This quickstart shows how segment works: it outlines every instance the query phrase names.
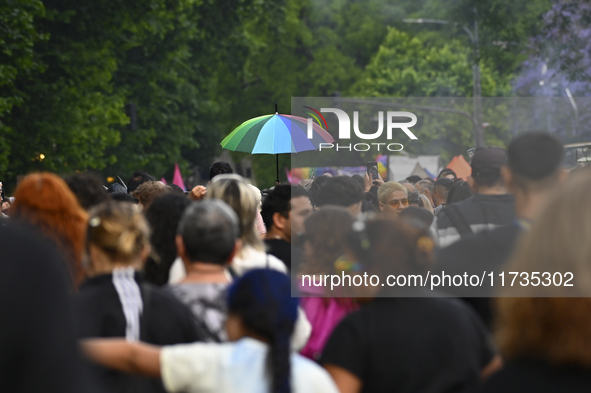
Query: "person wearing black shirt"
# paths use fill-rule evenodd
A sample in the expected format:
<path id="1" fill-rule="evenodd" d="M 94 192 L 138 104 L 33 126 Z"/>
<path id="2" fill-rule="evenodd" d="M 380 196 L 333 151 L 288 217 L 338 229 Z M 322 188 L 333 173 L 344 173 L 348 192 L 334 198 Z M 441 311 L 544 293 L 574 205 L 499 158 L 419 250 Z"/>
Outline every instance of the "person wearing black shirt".
<path id="1" fill-rule="evenodd" d="M 373 392 L 471 392 L 480 387 L 482 379 L 498 368 L 501 362 L 482 322 L 469 307 L 455 299 L 430 297 L 419 289 L 396 287 L 363 287 L 364 296 L 388 298 L 376 298 L 344 318 L 334 331 L 325 348 L 320 361 L 330 373 L 342 393 Z M 426 236 L 426 229 L 418 229 L 385 217 L 354 224 L 349 237 L 350 257 L 357 261 L 362 271 L 377 275 L 384 281 L 388 275 L 420 275 L 428 264 L 434 241 Z"/>
<path id="2" fill-rule="evenodd" d="M 0 275 L 0 314 L 2 318 L 0 324 L 0 390 L 4 392 L 35 393 L 39 392 L 58 393 L 82 393 L 95 392 L 93 381 L 83 367 L 82 357 L 77 348 L 68 291 L 73 286 L 69 274 L 54 245 L 33 234 L 31 229 L 17 226 L 8 222 L 6 226 L 0 224 L 0 248 L 1 252 Z"/>
<path id="3" fill-rule="evenodd" d="M 130 341 L 143 341 L 157 345 L 166 345 L 195 342 L 200 339 L 190 310 L 173 296 L 164 290 L 147 283 L 135 269 L 143 264 L 149 253 L 148 224 L 136 205 L 113 202 L 108 202 L 91 209 L 88 230 L 89 278 L 83 282 L 75 299 L 75 318 L 79 338 L 106 337 L 124 337 Z M 128 375 L 97 366 L 93 366 L 94 375 L 109 392 L 166 392 L 160 380 Z"/>
<path id="4" fill-rule="evenodd" d="M 333 376 L 347 374 L 356 382 L 358 390 L 340 390 L 351 392 L 470 392 L 481 384 L 481 373 L 495 357 L 495 351 L 487 335 L 485 327 L 475 314 L 458 300 L 443 298 L 379 298 L 362 306 L 360 310 L 349 315 L 335 329 L 324 350 L 321 361 Z"/>
<path id="5" fill-rule="evenodd" d="M 445 207 L 439 211 L 435 211 L 436 216 L 431 228 L 431 235 L 439 248 L 444 248 L 465 237 L 483 230 L 509 225 L 515 219 L 514 202 L 513 195 L 507 193 L 507 189 L 501 174 L 501 168 L 506 165 L 507 159 L 505 151 L 497 147 L 477 149 L 471 161 L 472 175 L 467 179 L 471 190 L 475 193 L 472 197 Z"/>
<path id="6" fill-rule="evenodd" d="M 530 222 L 534 219 L 540 208 L 547 200 L 552 190 L 562 183 L 565 173 L 561 168 L 563 150 L 561 142 L 549 133 L 541 132 L 528 132 L 520 135 L 509 144 L 507 153 L 508 165 L 501 172 L 508 189 L 514 196 L 517 219 L 511 225 L 477 233 L 438 251 L 435 268 L 431 270 L 437 274 L 443 272 L 450 275 L 463 274 L 482 276 L 483 272 L 499 271 L 511 254 L 520 235 L 529 228 Z M 445 292 L 462 297 L 475 309 L 489 328 L 493 327 L 493 317 L 490 296 L 493 288 L 488 281 L 480 287 L 445 287 Z"/>
<path id="7" fill-rule="evenodd" d="M 312 212 L 312 206 L 306 190 L 302 186 L 279 185 L 270 191 L 263 201 L 262 206 L 261 214 L 267 230 L 265 241 L 269 254 L 273 255 L 284 262 L 289 269 L 292 269 L 292 260 L 299 262 L 302 252 L 299 247 L 292 246 L 292 237 L 303 232 L 303 224 L 305 220 Z"/>

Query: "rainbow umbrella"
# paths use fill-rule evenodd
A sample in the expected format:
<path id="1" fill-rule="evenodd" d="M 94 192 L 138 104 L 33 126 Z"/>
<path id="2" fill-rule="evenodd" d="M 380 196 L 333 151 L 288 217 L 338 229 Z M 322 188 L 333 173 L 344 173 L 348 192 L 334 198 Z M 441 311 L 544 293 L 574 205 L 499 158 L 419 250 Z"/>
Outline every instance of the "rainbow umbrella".
<path id="1" fill-rule="evenodd" d="M 318 149 L 321 143 L 330 143 L 335 142 L 331 135 L 316 123 L 312 124 L 312 138 L 308 139 L 307 130 L 308 119 L 290 115 L 279 114 L 277 112 L 273 115 L 266 115 L 247 120 L 235 129 L 221 142 L 221 146 L 228 150 L 253 154 L 276 154 L 277 182 L 279 182 L 279 171 L 278 154 L 295 153 Z"/>

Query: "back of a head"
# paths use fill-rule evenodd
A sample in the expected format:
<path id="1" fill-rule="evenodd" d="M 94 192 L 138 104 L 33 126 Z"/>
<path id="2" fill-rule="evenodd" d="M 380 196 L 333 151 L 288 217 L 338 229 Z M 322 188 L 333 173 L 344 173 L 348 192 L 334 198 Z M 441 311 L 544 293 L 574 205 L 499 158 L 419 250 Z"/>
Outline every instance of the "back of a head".
<path id="1" fill-rule="evenodd" d="M 379 269 L 382 275 L 423 274 L 431 260 L 434 243 L 427 235 L 427 229 L 422 230 L 416 227 L 409 225 L 402 220 L 389 217 L 381 216 L 364 222 L 358 220 L 354 223 L 348 236 L 348 246 L 357 258 L 364 266 L 364 270 L 375 268 Z"/>
<path id="2" fill-rule="evenodd" d="M 84 236 L 87 223 L 87 214 L 80 206 L 77 199 L 62 178 L 50 173 L 35 173 L 27 176 L 18 186 L 14 195 L 15 201 L 11 208 L 11 216 L 21 220 L 37 228 L 47 237 L 55 241 L 60 247 L 71 266 L 72 275 L 77 283 L 81 282 L 83 273 L 80 263 L 84 246 Z"/>
<path id="3" fill-rule="evenodd" d="M 108 200 L 109 199 L 109 195 L 104 188 L 99 178 L 95 175 L 91 173 L 78 173 L 73 175 L 69 176 L 64 179 L 72 192 L 73 192 L 82 208 L 88 210 L 92 207 Z"/>
<path id="4" fill-rule="evenodd" d="M 320 176 L 315 179 L 310 186 L 309 190 L 310 200 L 314 206 L 321 206 L 322 203 L 319 198 L 320 191 L 324 186 L 332 177 L 326 176 Z"/>
<path id="5" fill-rule="evenodd" d="M 420 205 L 420 202 L 419 193 L 416 187 L 409 181 L 407 181 L 407 183 L 402 184 L 407 190 L 407 196 L 409 201 L 409 205 Z"/>
<path id="6" fill-rule="evenodd" d="M 142 170 L 133 173 L 127 184 L 127 191 L 130 195 L 132 193 L 142 184 L 149 181 L 154 181 L 156 180 L 153 176 Z"/>
<path id="7" fill-rule="evenodd" d="M 191 262 L 202 262 L 222 265 L 226 264 L 234 251 L 235 243 L 240 234 L 238 217 L 235 213 L 225 202 L 215 199 L 207 199 L 193 204 L 185 209 L 178 226 L 177 233 L 182 236 L 186 254 Z"/>
<path id="8" fill-rule="evenodd" d="M 435 182 L 433 181 L 426 180 L 422 180 L 418 182 L 414 185 L 418 188 L 420 188 L 420 191 L 423 191 L 428 190 L 432 195 Z"/>
<path id="9" fill-rule="evenodd" d="M 451 169 L 447 168 L 444 168 L 439 174 L 437 177 L 437 180 L 444 178 L 448 178 L 446 177 L 450 175 L 455 179 L 457 178 L 456 172 Z"/>
<path id="10" fill-rule="evenodd" d="M 139 202 L 146 210 L 154 200 L 159 197 L 167 193 L 172 192 L 172 189 L 168 186 L 159 181 L 149 181 L 141 184 L 131 195 L 139 200 Z"/>
<path id="11" fill-rule="evenodd" d="M 232 174 L 233 172 L 232 168 L 229 163 L 221 161 L 219 162 L 215 162 L 212 166 L 210 170 L 209 177 L 210 182 L 215 176 L 223 174 Z"/>
<path id="12" fill-rule="evenodd" d="M 438 190 L 441 195 L 447 196 L 448 191 L 450 190 L 454 183 L 452 180 L 444 177 L 435 181 L 433 189 Z"/>
<path id="13" fill-rule="evenodd" d="M 434 215 L 426 209 L 414 206 L 411 206 L 405 209 L 400 213 L 399 218 L 411 225 L 420 229 L 428 230 L 434 219 Z"/>
<path id="14" fill-rule="evenodd" d="M 104 252 L 113 262 L 122 263 L 130 263 L 137 262 L 144 248 L 149 245 L 149 239 L 150 231 L 146 220 L 137 206 L 132 204 L 109 201 L 96 206 L 90 212 L 87 238 L 88 244 L 95 246 Z"/>
<path id="15" fill-rule="evenodd" d="M 406 178 L 411 184 L 415 184 L 420 181 L 422 180 L 420 176 L 416 175 L 413 175 Z"/>
<path id="16" fill-rule="evenodd" d="M 532 131 L 517 136 L 508 146 L 507 153 L 508 165 L 513 175 L 515 185 L 524 189 L 531 190 L 551 189 L 556 183 L 560 170 L 563 158 L 564 152 L 562 144 L 556 137 L 549 133 L 540 131 Z"/>
<path id="17" fill-rule="evenodd" d="M 477 186 L 484 187 L 492 187 L 502 185 L 503 181 L 501 174 L 501 168 L 507 164 L 507 155 L 504 149 L 497 147 L 488 147 L 486 148 L 478 148 L 475 152 L 470 163 L 471 167 L 471 176 Z"/>
<path id="18" fill-rule="evenodd" d="M 284 185 L 278 185 L 268 192 L 266 197 L 264 199 L 262 205 L 261 215 L 268 232 L 273 227 L 273 214 L 278 213 L 287 218 L 291 209 L 291 198 L 295 198 L 308 195 L 306 191 L 302 186 Z"/>
<path id="19" fill-rule="evenodd" d="M 468 198 L 472 196 L 472 191 L 468 183 L 468 182 L 461 180 L 457 180 L 452 186 L 449 190 L 446 199 L 446 205 L 448 205 L 459 202 Z"/>
<path id="20" fill-rule="evenodd" d="M 290 392 L 290 337 L 293 332 L 297 316 L 298 298 L 291 296 L 291 284 L 289 276 L 274 270 L 266 269 L 256 269 L 248 272 L 234 283 L 228 291 L 228 314 L 238 316 L 246 328 L 266 339 L 269 344 L 269 351 L 267 357 L 267 366 L 271 381 L 271 392 Z"/>
<path id="21" fill-rule="evenodd" d="M 14 194 L 15 202 L 12 207 L 13 214 L 26 217 L 36 213 L 41 214 L 53 214 L 57 215 L 67 213 L 81 208 L 76 197 L 70 189 L 65 181 L 54 174 L 48 173 L 37 173 L 26 176 L 24 180 L 19 184 Z"/>
<path id="22" fill-rule="evenodd" d="M 332 206 L 327 206 L 312 213 L 306 220 L 304 224 L 306 236 L 309 247 L 307 248 L 305 265 L 303 270 L 308 274 L 318 274 L 330 273 L 334 271 L 334 263 L 337 258 L 345 253 L 346 248 L 347 236 L 354 221 L 354 218 L 348 210 L 342 207 Z"/>
<path id="23" fill-rule="evenodd" d="M 361 175 L 357 174 L 355 174 L 351 176 L 352 179 L 356 181 L 361 188 L 364 189 L 364 179 Z"/>
<path id="24" fill-rule="evenodd" d="M 177 251 L 175 239 L 180 219 L 184 211 L 192 202 L 183 195 L 173 193 L 169 193 L 161 196 L 155 200 L 145 212 L 146 218 L 150 226 L 151 230 L 150 242 L 154 251 L 160 260 L 156 261 L 151 258 L 148 259 L 145 266 L 146 279 L 151 282 L 157 285 L 163 285 L 167 283 L 169 270 L 173 262 L 177 256 Z"/>
<path id="25" fill-rule="evenodd" d="M 347 176 L 337 176 L 328 179 L 320 189 L 317 195 L 317 206 L 334 205 L 336 206 L 347 207 L 357 204 L 363 199 L 363 190 L 355 180 Z"/>
<path id="26" fill-rule="evenodd" d="M 232 174 L 217 175 L 208 190 L 206 198 L 222 200 L 231 207 L 239 218 L 239 227 L 242 240 L 245 246 L 250 246 L 263 251 L 264 247 L 262 241 L 255 230 L 255 223 L 257 208 L 257 198 L 254 189 L 247 184 L 240 176 Z"/>

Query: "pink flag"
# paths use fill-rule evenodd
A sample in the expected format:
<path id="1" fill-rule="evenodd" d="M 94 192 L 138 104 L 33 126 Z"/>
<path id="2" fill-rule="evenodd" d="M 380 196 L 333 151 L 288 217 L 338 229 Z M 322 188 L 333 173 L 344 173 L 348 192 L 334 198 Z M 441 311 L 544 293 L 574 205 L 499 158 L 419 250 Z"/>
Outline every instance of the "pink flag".
<path id="1" fill-rule="evenodd" d="M 179 167 L 177 163 L 175 163 L 175 167 L 172 184 L 174 184 L 178 186 L 185 191 L 186 191 L 186 188 L 180 171 Z"/>
<path id="2" fill-rule="evenodd" d="M 167 184 L 167 182 L 165 178 L 163 176 L 161 179 L 161 182 L 165 184 L 166 186 Z"/>

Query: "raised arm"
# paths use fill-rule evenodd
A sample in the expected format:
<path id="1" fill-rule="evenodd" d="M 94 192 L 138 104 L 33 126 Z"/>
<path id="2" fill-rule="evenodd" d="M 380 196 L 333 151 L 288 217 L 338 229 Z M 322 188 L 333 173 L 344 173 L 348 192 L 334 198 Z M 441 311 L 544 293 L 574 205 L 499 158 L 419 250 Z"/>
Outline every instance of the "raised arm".
<path id="1" fill-rule="evenodd" d="M 89 339 L 81 340 L 81 344 L 84 354 L 93 361 L 106 367 L 120 371 L 154 377 L 161 377 L 160 362 L 160 353 L 161 347 L 151 345 L 137 342 L 129 342 L 123 339 L 104 339 Z"/>

